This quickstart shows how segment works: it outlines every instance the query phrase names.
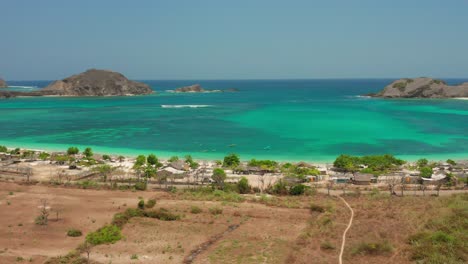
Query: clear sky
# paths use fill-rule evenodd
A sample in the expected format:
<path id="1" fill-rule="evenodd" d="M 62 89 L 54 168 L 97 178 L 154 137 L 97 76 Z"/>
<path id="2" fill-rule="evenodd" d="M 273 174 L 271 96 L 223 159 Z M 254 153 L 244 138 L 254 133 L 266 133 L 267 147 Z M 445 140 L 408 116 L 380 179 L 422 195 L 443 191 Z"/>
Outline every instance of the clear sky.
<path id="1" fill-rule="evenodd" d="M 468 77 L 468 0 L 395 0 L 389 1 L 367 0 L 329 0 L 325 1 L 301 0 L 237 0 L 233 1 L 211 0 L 152 0 L 127 1 L 123 0 L 0 0 L 0 76 L 8 80 L 43 80 L 60 79 L 89 68 L 101 68 L 119 71 L 133 79 L 236 79 L 406 77 L 428 76 L 435 77 Z"/>

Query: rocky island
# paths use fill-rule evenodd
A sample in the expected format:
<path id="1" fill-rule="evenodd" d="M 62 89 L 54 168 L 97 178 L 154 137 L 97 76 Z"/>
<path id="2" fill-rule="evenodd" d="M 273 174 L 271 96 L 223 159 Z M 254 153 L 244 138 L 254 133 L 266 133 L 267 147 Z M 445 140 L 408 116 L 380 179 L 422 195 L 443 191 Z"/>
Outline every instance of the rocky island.
<path id="1" fill-rule="evenodd" d="M 4 80 L 0 78 L 0 88 L 7 88 L 8 86 L 5 80 Z"/>
<path id="2" fill-rule="evenodd" d="M 179 93 L 201 93 L 220 92 L 237 92 L 238 90 L 234 88 L 232 88 L 224 90 L 207 90 L 201 87 L 202 86 L 198 84 L 194 84 L 194 85 L 187 86 L 178 88 L 174 90 L 174 92 Z"/>
<path id="3" fill-rule="evenodd" d="M 123 75 L 119 73 L 107 70 L 90 69 L 82 73 L 60 80 L 54 82 L 39 91 L 27 92 L 4 91 L 0 92 L 0 98 L 5 97 L 6 98 L 20 96 L 117 96 L 140 95 L 150 94 L 154 92 L 148 85 L 143 83 L 129 80 Z"/>
<path id="4" fill-rule="evenodd" d="M 468 97 L 468 82 L 457 85 L 447 85 L 444 81 L 430 78 L 424 78 L 416 78 L 412 79 L 408 78 L 397 80 L 388 85 L 381 91 L 375 94 L 368 94 L 372 97 L 393 98 L 457 98 Z"/>

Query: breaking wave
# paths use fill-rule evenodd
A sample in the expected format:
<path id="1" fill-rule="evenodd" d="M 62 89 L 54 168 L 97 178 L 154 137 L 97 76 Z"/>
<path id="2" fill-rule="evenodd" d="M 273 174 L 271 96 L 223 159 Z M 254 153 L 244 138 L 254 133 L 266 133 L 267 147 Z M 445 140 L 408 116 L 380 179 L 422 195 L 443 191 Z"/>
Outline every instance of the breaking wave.
<path id="1" fill-rule="evenodd" d="M 162 108 L 199 108 L 212 107 L 212 105 L 161 105 Z"/>

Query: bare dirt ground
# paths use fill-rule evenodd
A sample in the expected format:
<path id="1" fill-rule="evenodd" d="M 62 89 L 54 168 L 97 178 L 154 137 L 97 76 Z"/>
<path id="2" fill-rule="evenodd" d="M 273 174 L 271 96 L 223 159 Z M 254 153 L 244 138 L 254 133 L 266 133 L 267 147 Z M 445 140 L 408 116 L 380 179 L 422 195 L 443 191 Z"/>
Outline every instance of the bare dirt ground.
<path id="1" fill-rule="evenodd" d="M 86 190 L 60 187 L 30 186 L 0 182 L 0 263 L 15 263 L 19 257 L 32 263 L 43 263 L 47 258 L 66 254 L 84 241 L 86 234 L 110 222 L 114 214 L 135 207 L 140 197 L 145 199 L 154 198 L 158 201 L 155 208 L 165 208 L 182 217 L 176 221 L 162 221 L 157 219 L 134 217 L 122 228 L 123 239 L 113 244 L 95 246 L 92 250 L 90 257 L 94 263 L 182 263 L 201 245 L 208 245 L 192 258 L 195 263 L 337 263 L 344 231 L 349 223 L 350 211 L 339 198 L 320 194 L 309 196 L 270 198 L 253 202 L 253 195 L 247 195 L 245 202 L 200 201 L 186 200 L 180 195 L 159 191 L 134 192 L 130 191 Z M 437 213 L 444 209 L 440 201 L 443 197 L 423 196 L 390 197 L 386 194 L 371 195 L 348 195 L 344 197 L 354 211 L 354 220 L 347 234 L 342 263 L 411 263 L 407 239 L 431 218 L 437 217 Z M 36 225 L 33 220 L 38 216 L 41 199 L 47 199 L 51 211 L 49 224 L 45 226 Z M 372 254 L 358 252 L 357 248 L 364 243 L 385 243 L 392 248 L 387 252 Z M 65 235 L 70 227 L 83 231 L 83 236 L 74 238 Z M 194 206 L 201 208 L 201 213 L 192 213 Z M 215 208 L 221 210 L 218 215 L 212 212 Z M 55 221 L 55 213 L 58 209 L 59 220 Z"/>
<path id="2" fill-rule="evenodd" d="M 0 182 L 0 263 L 13 263 L 18 257 L 26 260 L 33 259 L 32 263 L 42 263 L 48 257 L 64 255 L 83 241 L 84 237 L 67 237 L 67 229 L 74 228 L 81 230 L 85 234 L 102 226 L 111 220 L 114 214 L 125 209 L 125 204 L 134 207 L 137 202 L 139 196 L 148 197 L 154 194 L 147 192 L 135 192 L 103 191 L 57 188 L 38 186 L 27 186 Z M 34 221 L 39 214 L 42 199 L 47 199 L 51 211 L 49 224 L 45 226 L 36 225 Z M 55 221 L 56 215 L 55 210 L 59 210 L 59 220 Z"/>

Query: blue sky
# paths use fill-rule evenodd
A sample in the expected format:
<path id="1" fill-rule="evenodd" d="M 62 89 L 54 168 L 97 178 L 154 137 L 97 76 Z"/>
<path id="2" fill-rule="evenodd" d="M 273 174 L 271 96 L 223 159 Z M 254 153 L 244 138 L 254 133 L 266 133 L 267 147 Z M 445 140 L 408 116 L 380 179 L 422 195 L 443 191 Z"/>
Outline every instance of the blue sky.
<path id="1" fill-rule="evenodd" d="M 176 0 L 160 1 L 155 0 L 125 1 L 121 0 L 97 1 L 82 0 L 78 1 L 48 0 L 35 1 L 23 0 L 0 0 L 0 76 L 8 80 L 44 80 L 59 79 L 89 68 L 101 68 L 119 71 L 133 79 L 239 79 L 405 77 L 429 76 L 438 77 L 468 77 L 468 0 L 441 1 L 437 0 L 349 1 L 306 1 L 244 0 L 228 1 L 214 0 L 180 1 Z"/>

